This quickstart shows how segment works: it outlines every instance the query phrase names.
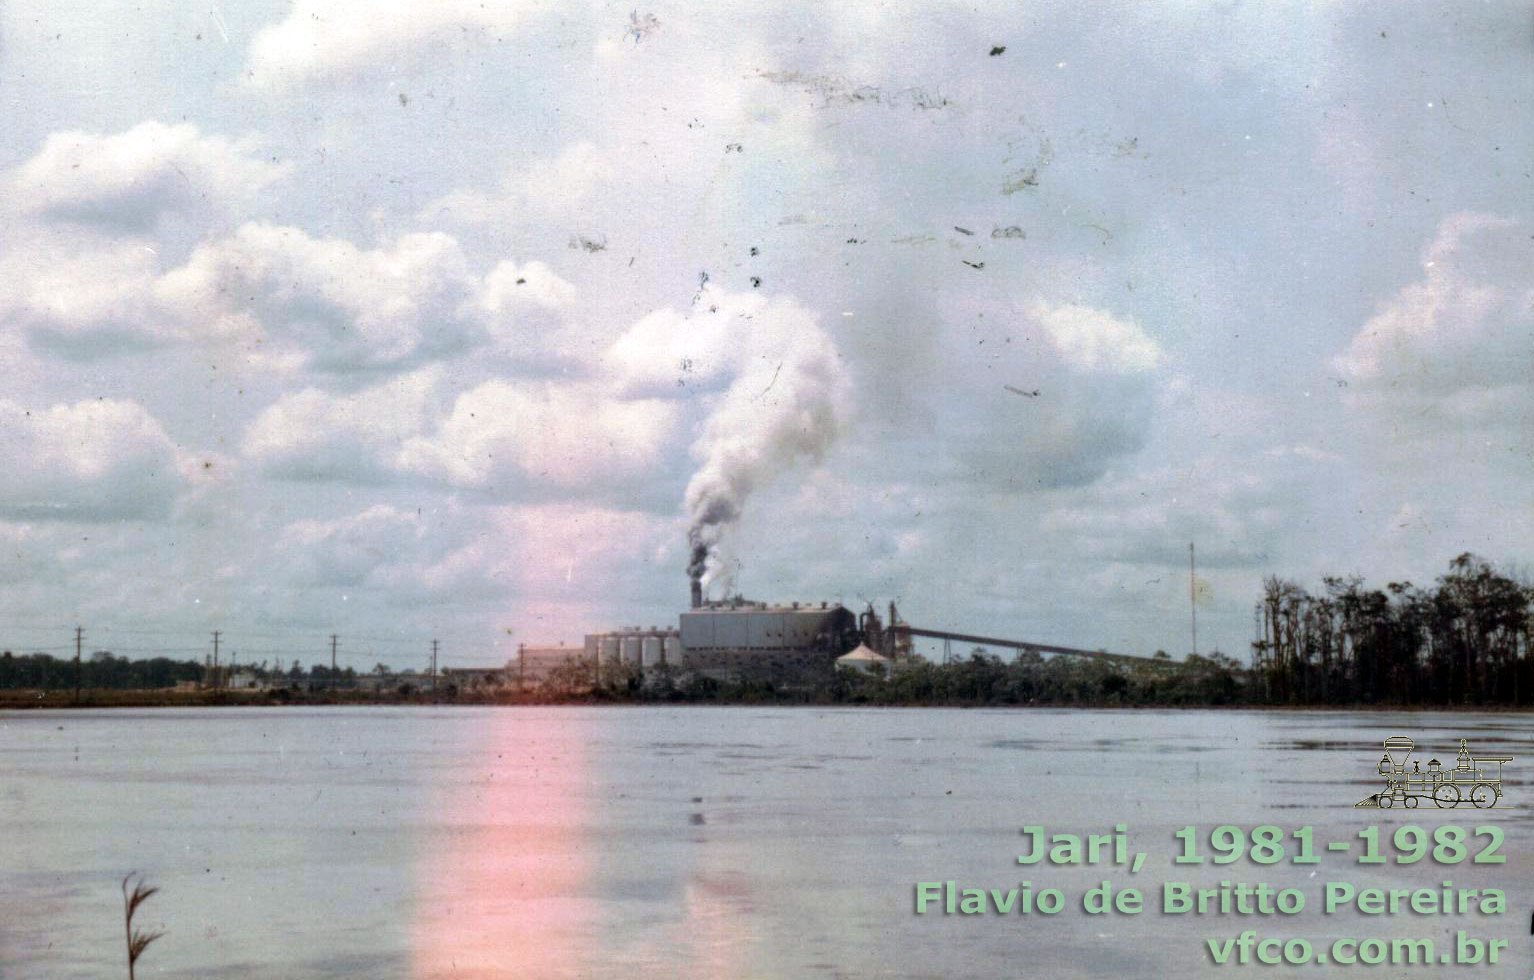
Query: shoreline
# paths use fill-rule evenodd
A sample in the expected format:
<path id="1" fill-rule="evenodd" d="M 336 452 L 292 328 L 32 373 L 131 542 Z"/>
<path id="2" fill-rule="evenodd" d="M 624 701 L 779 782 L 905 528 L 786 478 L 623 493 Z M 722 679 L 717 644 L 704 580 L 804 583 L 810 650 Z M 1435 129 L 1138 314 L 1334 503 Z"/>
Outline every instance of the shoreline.
<path id="1" fill-rule="evenodd" d="M 740 698 L 691 699 L 558 697 L 501 694 L 492 696 L 448 695 L 375 696 L 356 692 L 283 692 L 280 697 L 269 691 L 186 692 L 102 689 L 82 691 L 77 702 L 73 691 L 0 690 L 0 711 L 175 708 L 378 707 L 599 707 L 614 708 L 683 707 L 921 709 L 1102 710 L 1314 712 L 1345 712 L 1496 713 L 1525 710 L 1516 705 L 1328 704 L 1247 704 L 1068 702 L 989 703 L 974 701 L 915 701 L 876 703 L 868 701 Z"/>

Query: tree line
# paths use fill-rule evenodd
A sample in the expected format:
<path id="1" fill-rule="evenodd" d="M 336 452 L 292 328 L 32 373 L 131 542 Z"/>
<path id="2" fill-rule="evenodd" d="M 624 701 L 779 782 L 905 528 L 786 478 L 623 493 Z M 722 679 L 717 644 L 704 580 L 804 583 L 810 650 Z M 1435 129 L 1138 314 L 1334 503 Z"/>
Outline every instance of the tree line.
<path id="1" fill-rule="evenodd" d="M 95 651 L 77 663 L 74 657 L 57 658 L 46 653 L 16 654 L 8 650 L 0 653 L 0 690 L 60 690 L 77 687 L 100 690 L 151 690 L 172 688 L 183 682 L 211 683 L 215 678 L 214 670 L 203 662 L 160 657 L 133 659 L 114 655 L 109 651 Z M 233 674 L 245 674 L 269 684 L 304 685 L 327 685 L 334 681 L 343 685 L 354 683 L 358 675 L 352 667 L 335 669 L 316 662 L 307 669 L 296 662 L 284 670 L 261 663 L 236 667 L 219 666 L 216 678 L 227 687 Z M 381 663 L 374 671 L 388 671 Z"/>
<path id="2" fill-rule="evenodd" d="M 829 666 L 808 676 L 724 680 L 662 669 L 642 675 L 633 665 L 604 666 L 600 674 L 583 661 L 558 668 L 533 698 L 544 701 L 594 700 L 736 703 L 826 703 L 916 705 L 1214 706 L 1309 705 L 1517 706 L 1534 703 L 1534 665 L 1530 656 L 1534 588 L 1468 552 L 1457 557 L 1431 588 L 1400 581 L 1369 589 L 1360 577 L 1326 577 L 1318 593 L 1279 577 L 1266 578 L 1255 612 L 1257 628 L 1249 666 L 1218 653 L 1173 661 L 1160 651 L 1152 660 L 1133 663 L 1027 653 L 1007 661 L 980 648 L 948 664 L 916 658 L 897 665 L 887 678 Z M 122 690 L 170 688 L 185 680 L 208 684 L 211 670 L 202 662 L 164 658 L 129 660 L 101 650 L 82 663 L 41 653 L 19 655 L 0 653 L 0 690 L 85 688 Z M 353 688 L 360 678 L 351 668 L 334 671 L 318 662 L 306 670 L 295 662 L 286 670 L 241 667 L 286 690 Z M 411 670 L 394 675 L 380 663 L 371 672 L 401 681 L 393 695 L 415 694 Z M 506 694 L 461 692 L 481 700 L 501 700 Z M 461 693 L 450 685 L 433 696 L 456 698 Z"/>
<path id="3" fill-rule="evenodd" d="M 1319 595 L 1278 577 L 1266 578 L 1257 610 L 1260 632 L 1253 645 L 1253 694 L 1264 702 L 1286 704 L 1523 705 L 1534 702 L 1534 671 L 1529 658 L 1534 589 L 1468 552 L 1455 558 L 1431 588 L 1406 582 L 1390 582 L 1383 590 L 1367 588 L 1359 577 L 1327 577 Z"/>

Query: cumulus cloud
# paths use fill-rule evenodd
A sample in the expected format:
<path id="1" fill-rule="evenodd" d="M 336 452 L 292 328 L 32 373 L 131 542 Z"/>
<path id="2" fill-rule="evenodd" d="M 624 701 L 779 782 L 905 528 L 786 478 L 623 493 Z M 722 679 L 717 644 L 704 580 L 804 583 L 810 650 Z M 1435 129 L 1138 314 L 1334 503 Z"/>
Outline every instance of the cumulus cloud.
<path id="1" fill-rule="evenodd" d="M 207 323 L 215 334 L 257 333 L 301 351 L 315 369 L 341 371 L 402 367 L 461 347 L 474 328 L 473 302 L 479 283 L 455 238 L 438 232 L 401 235 L 389 248 L 363 249 L 344 239 L 317 239 L 296 228 L 247 223 L 229 238 L 199 246 L 184 265 L 164 275 L 154 286 L 155 297 L 184 323 Z"/>
<path id="2" fill-rule="evenodd" d="M 163 271 L 157 251 L 148 245 L 91 239 L 65 241 L 43 234 L 28 248 L 0 258 L 10 286 L 0 286 L 0 315 L 20 326 L 37 345 L 82 358 L 109 355 L 123 350 L 219 339 L 237 340 L 266 362 L 336 373 L 401 371 L 490 343 L 510 367 L 538 371 L 566 365 L 582 345 L 570 318 L 575 306 L 575 289 L 541 262 L 501 262 L 481 277 L 456 239 L 443 233 L 410 233 L 375 248 L 363 248 L 343 238 L 315 238 L 298 228 L 248 223 L 229 236 L 198 244 L 183 264 Z"/>
<path id="3" fill-rule="evenodd" d="M 148 120 L 124 132 L 108 135 L 71 131 L 50 134 L 39 152 L 8 174 L 8 191 L 24 210 L 47 217 L 101 227 L 110 232 L 143 233 L 152 230 L 161 217 L 168 212 L 236 207 L 290 172 L 290 165 L 258 158 L 258 142 L 250 138 L 235 140 L 202 132 L 193 124 L 168 125 Z"/>
<path id="4" fill-rule="evenodd" d="M 589 140 L 582 140 L 561 149 L 555 156 L 539 158 L 524 170 L 508 174 L 495 191 L 457 190 L 439 198 L 424 209 L 423 216 L 434 217 L 449 212 L 457 222 L 470 225 L 500 223 L 532 212 L 554 210 L 566 216 L 573 210 L 580 211 L 597 188 L 610 181 L 626 179 L 626 171 L 613 165 L 606 154 Z"/>
<path id="5" fill-rule="evenodd" d="M 11 401 L 0 401 L 0 446 L 8 465 L 0 469 L 0 517 L 15 520 L 51 520 L 88 522 L 159 518 L 168 514 L 182 480 L 175 446 L 160 425 L 143 407 L 133 401 L 104 399 L 57 405 L 35 412 Z"/>
<path id="6" fill-rule="evenodd" d="M 181 328 L 168 313 L 156 304 L 153 294 L 158 259 L 152 249 L 139 245 L 91 240 L 67 240 L 47 234 L 33 236 L 26 246 L 0 255 L 0 321 L 18 328 L 30 344 L 43 350 L 82 359 L 157 346 L 178 338 Z"/>
<path id="7" fill-rule="evenodd" d="M 1031 317 L 1043 327 L 1054 346 L 1070 367 L 1085 371 L 1105 371 L 1120 374 L 1135 374 L 1153 370 L 1161 363 L 1162 355 L 1159 345 L 1132 320 L 1118 318 L 1106 312 L 1077 304 L 1051 305 L 1039 299 L 1030 309 Z"/>
<path id="8" fill-rule="evenodd" d="M 1017 320 L 986 327 L 983 332 L 947 346 L 949 381 L 932 395 L 943 451 L 926 456 L 920 464 L 932 477 L 1016 494 L 1089 486 L 1118 462 L 1136 454 L 1147 442 L 1156 413 L 1163 355 L 1159 344 L 1136 323 L 1081 304 L 1050 304 L 1039 299 L 1026 308 Z"/>
<path id="9" fill-rule="evenodd" d="M 430 369 L 398 377 L 355 394 L 338 395 L 311 388 L 284 395 L 261 413 L 246 429 L 242 442 L 242 454 L 271 476 L 293 480 L 368 483 L 389 482 L 398 476 L 398 459 L 407 441 L 416 437 L 428 426 L 433 391 L 442 374 Z"/>
<path id="10" fill-rule="evenodd" d="M 281 88 L 316 81 L 337 81 L 383 65 L 395 70 L 417 66 L 428 52 L 457 52 L 482 45 L 516 29 L 541 8 L 530 0 L 490 3 L 473 0 L 434 0 L 430 3 L 390 0 L 361 5 L 335 0 L 297 0 L 284 19 L 261 30 L 250 43 L 246 76 L 253 84 Z"/>
<path id="11" fill-rule="evenodd" d="M 243 454 L 270 475 L 288 479 L 366 483 L 417 481 L 479 492 L 501 500 L 557 491 L 579 497 L 609 494 L 641 481 L 674 436 L 679 412 L 675 405 L 659 399 L 621 399 L 597 385 L 533 379 L 493 379 L 459 393 L 448 410 L 438 410 L 438 401 L 447 398 L 440 371 L 428 370 L 404 376 L 353 394 L 336 394 L 310 389 L 282 396 L 247 428 L 242 445 Z"/>
<path id="12" fill-rule="evenodd" d="M 1512 424 L 1521 443 L 1526 440 L 1526 426 L 1534 412 L 1534 376 L 1529 369 L 1534 360 L 1534 239 L 1525 223 L 1489 214 L 1459 213 L 1445 219 L 1421 256 L 1422 278 L 1401 288 L 1362 328 L 1333 363 L 1349 383 L 1348 402 L 1383 414 L 1395 430 L 1439 429 L 1446 425 L 1490 429 Z"/>
<path id="13" fill-rule="evenodd" d="M 640 479 L 665 448 L 677 421 L 676 407 L 658 399 L 615 399 L 600 386 L 552 382 L 492 380 L 459 395 L 450 414 L 434 432 L 408 441 L 399 457 L 400 468 L 458 487 L 507 494 L 529 485 L 541 485 L 578 493 L 621 486 L 623 481 Z"/>

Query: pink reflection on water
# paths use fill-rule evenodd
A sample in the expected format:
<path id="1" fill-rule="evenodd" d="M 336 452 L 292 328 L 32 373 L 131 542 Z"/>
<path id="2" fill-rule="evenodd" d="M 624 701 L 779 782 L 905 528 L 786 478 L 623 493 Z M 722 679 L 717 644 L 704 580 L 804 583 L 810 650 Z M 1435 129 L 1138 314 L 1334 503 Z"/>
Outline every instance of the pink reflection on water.
<path id="1" fill-rule="evenodd" d="M 749 884 L 744 874 L 732 871 L 704 871 L 691 875 L 685 893 L 686 932 L 690 950 L 690 969 L 677 975 L 706 980 L 721 978 L 745 978 L 752 975 L 747 962 L 747 952 L 750 946 L 751 901 Z"/>
<path id="2" fill-rule="evenodd" d="M 443 829 L 429 837 L 417 859 L 417 906 L 413 928 L 414 977 L 424 980 L 505 977 L 552 978 L 588 976 L 582 952 L 590 944 L 594 917 L 590 881 L 594 858 L 582 836 L 587 817 L 589 774 L 585 724 L 576 716 L 539 714 L 536 727 L 527 713 L 513 709 L 486 714 L 480 743 L 463 751 L 460 764 L 443 775 L 441 810 L 432 821 Z"/>
<path id="3" fill-rule="evenodd" d="M 571 709 L 508 709 L 483 713 L 474 741 L 439 755 L 456 760 L 438 774 L 437 809 L 415 859 L 416 899 L 410 934 L 413 980 L 488 980 L 495 977 L 552 980 L 601 976 L 729 980 L 764 975 L 756 933 L 760 911 L 754 896 L 753 866 L 761 859 L 748 837 L 703 823 L 696 807 L 681 797 L 650 796 L 625 767 L 622 748 L 613 745 L 612 715 L 596 717 Z M 637 897 L 634 881 L 677 883 L 659 899 Z"/>

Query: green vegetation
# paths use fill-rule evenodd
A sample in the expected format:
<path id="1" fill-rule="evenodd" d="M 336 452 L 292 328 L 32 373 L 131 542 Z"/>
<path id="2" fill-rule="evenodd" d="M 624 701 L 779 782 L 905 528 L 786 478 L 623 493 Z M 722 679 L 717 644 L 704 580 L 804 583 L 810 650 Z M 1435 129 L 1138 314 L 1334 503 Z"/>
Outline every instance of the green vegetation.
<path id="1" fill-rule="evenodd" d="M 1248 703 L 1245 670 L 1225 656 L 1193 657 L 1184 662 L 1130 664 L 1072 657 L 1042 658 L 1035 654 L 1008 661 L 976 648 L 970 656 L 944 665 L 920 659 L 896 667 L 889 678 L 838 667 L 792 678 L 721 681 L 707 676 L 673 674 L 664 668 L 652 671 L 643 683 L 630 670 L 593 687 L 589 670 L 561 680 L 565 698 L 634 703 L 803 704 L 982 706 L 1058 705 L 1062 706 L 1225 705 Z"/>
<path id="2" fill-rule="evenodd" d="M 1314 595 L 1291 582 L 1269 577 L 1258 607 L 1263 633 L 1253 644 L 1252 697 L 1262 703 L 1303 704 L 1520 705 L 1534 703 L 1534 666 L 1530 659 L 1533 588 L 1497 571 L 1491 564 L 1471 554 L 1461 554 L 1431 590 L 1406 582 L 1388 584 L 1384 591 L 1366 589 L 1359 578 L 1326 578 L 1324 594 Z"/>
<path id="3" fill-rule="evenodd" d="M 205 668 L 196 661 L 177 661 L 162 657 L 138 660 L 116 657 L 104 650 L 89 655 L 78 667 L 79 684 L 85 688 L 119 690 L 137 690 L 174 687 L 178 682 L 201 680 Z M 0 654 L 0 690 L 30 689 L 45 690 L 72 688 L 76 685 L 77 667 L 73 658 L 59 659 L 43 653 L 17 656 L 8 650 Z"/>

